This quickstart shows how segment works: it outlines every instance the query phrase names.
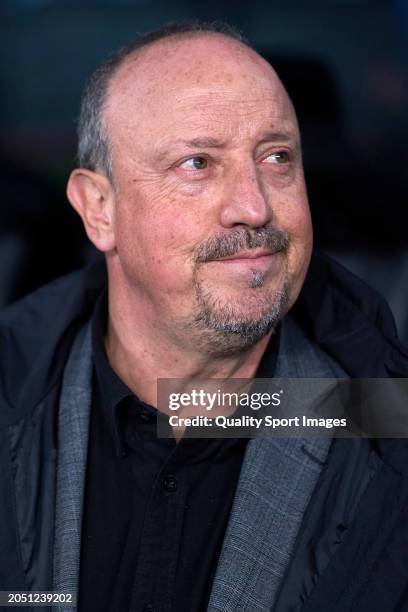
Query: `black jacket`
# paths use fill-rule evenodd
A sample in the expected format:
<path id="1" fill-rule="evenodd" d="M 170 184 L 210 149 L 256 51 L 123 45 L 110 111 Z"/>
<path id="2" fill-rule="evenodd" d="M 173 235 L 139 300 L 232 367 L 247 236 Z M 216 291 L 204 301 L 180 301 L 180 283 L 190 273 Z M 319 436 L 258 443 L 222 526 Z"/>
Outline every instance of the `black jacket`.
<path id="1" fill-rule="evenodd" d="M 55 468 L 57 441 L 56 415 L 62 374 L 69 350 L 77 329 L 90 317 L 95 301 L 106 281 L 105 265 L 97 261 L 91 267 L 58 280 L 30 295 L 4 311 L 0 318 L 0 501 L 0 590 L 49 590 L 51 582 L 51 557 L 54 510 Z M 380 467 L 360 501 L 357 517 L 302 608 L 303 612 L 362 610 L 383 612 L 408 609 L 408 444 L 406 440 L 372 440 L 371 444 L 378 457 Z M 384 300 L 352 275 L 326 257 L 314 255 L 302 293 L 291 312 L 309 337 L 337 361 L 351 377 L 408 377 L 408 353 L 397 340 L 392 316 Z"/>

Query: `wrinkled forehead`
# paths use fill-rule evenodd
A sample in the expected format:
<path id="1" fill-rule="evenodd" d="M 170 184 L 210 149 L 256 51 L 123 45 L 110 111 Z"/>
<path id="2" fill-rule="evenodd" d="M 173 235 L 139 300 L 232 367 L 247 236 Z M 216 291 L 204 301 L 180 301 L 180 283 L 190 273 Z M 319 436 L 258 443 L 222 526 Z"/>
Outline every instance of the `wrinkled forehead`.
<path id="1" fill-rule="evenodd" d="M 217 34 L 178 39 L 165 39 L 138 51 L 121 65 L 110 82 L 104 114 L 105 125 L 110 142 L 125 138 L 129 141 L 135 133 L 153 136 L 156 131 L 163 137 L 176 131 L 190 132 L 203 127 L 232 133 L 227 136 L 257 129 L 261 124 L 274 123 L 268 127 L 282 127 L 293 131 L 297 130 L 296 116 L 288 96 L 277 75 L 268 63 L 254 51 L 239 42 Z"/>

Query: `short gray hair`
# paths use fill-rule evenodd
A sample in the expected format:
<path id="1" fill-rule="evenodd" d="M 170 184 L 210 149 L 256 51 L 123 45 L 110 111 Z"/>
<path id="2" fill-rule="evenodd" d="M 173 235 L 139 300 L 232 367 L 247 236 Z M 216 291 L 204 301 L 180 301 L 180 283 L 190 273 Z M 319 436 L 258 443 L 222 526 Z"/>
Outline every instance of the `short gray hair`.
<path id="1" fill-rule="evenodd" d="M 209 22 L 195 20 L 170 23 L 156 30 L 143 34 L 113 54 L 91 74 L 85 85 L 82 97 L 78 125 L 78 144 L 77 159 L 80 167 L 103 172 L 109 179 L 113 180 L 111 153 L 107 135 L 102 116 L 109 84 L 116 71 L 127 58 L 141 48 L 166 38 L 173 37 L 189 37 L 200 34 L 211 33 L 221 34 L 249 46 L 248 42 L 241 32 L 233 26 L 221 21 Z"/>

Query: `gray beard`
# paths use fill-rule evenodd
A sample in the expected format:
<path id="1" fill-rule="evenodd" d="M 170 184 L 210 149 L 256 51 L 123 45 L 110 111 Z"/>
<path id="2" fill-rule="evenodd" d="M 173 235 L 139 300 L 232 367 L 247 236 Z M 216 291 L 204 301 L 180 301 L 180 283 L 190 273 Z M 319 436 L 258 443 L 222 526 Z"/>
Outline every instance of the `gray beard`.
<path id="1" fill-rule="evenodd" d="M 274 291 L 264 291 L 265 273 L 253 269 L 248 280 L 248 287 L 254 292 L 252 297 L 258 297 L 258 301 L 254 301 L 255 313 L 245 316 L 235 304 L 227 301 L 223 303 L 213 293 L 206 291 L 200 279 L 197 268 L 194 283 L 196 294 L 196 313 L 189 325 L 196 346 L 202 351 L 213 356 L 225 356 L 249 350 L 270 332 L 279 322 L 286 312 L 289 300 L 291 285 L 287 269 L 281 289 Z M 236 228 L 226 233 L 216 234 L 197 247 L 194 259 L 196 264 L 200 264 L 234 255 L 244 250 L 265 247 L 274 253 L 287 250 L 289 246 L 289 237 L 286 232 L 270 226 L 253 229 L 245 227 Z"/>
<path id="2" fill-rule="evenodd" d="M 244 318 L 232 304 L 222 304 L 213 296 L 205 292 L 201 284 L 197 280 L 195 285 L 198 307 L 197 313 L 194 318 L 192 330 L 199 347 L 204 352 L 210 353 L 214 356 L 224 356 L 247 351 L 274 329 L 286 313 L 289 297 L 290 282 L 286 274 L 282 288 L 271 295 L 260 298 L 260 314 L 252 319 Z M 255 292 L 264 285 L 264 275 L 254 270 L 249 285 Z"/>

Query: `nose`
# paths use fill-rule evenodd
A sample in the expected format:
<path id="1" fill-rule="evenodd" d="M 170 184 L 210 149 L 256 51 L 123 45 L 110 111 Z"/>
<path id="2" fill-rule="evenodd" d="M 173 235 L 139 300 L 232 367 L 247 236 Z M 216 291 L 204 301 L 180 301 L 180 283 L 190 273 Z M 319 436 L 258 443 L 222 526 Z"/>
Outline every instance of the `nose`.
<path id="1" fill-rule="evenodd" d="M 220 222 L 225 228 L 230 228 L 236 225 L 245 225 L 254 228 L 263 226 L 270 222 L 272 218 L 272 209 L 265 195 L 263 186 L 257 173 L 254 160 L 250 160 L 246 164 L 242 164 L 231 173 L 226 182 L 220 214 Z"/>

